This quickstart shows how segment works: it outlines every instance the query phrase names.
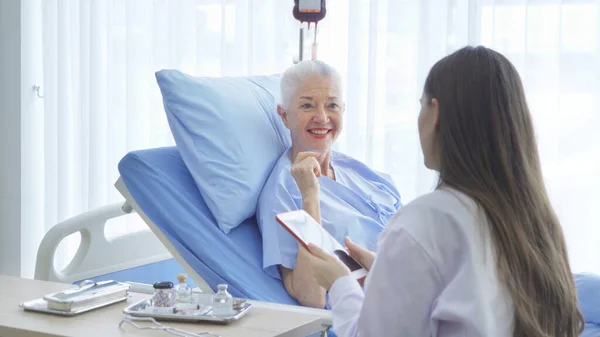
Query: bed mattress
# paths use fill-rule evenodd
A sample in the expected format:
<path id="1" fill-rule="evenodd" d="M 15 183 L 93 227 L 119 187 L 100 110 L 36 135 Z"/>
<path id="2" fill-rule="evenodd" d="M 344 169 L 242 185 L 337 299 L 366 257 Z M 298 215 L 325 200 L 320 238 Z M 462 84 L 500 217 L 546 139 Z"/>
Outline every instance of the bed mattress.
<path id="1" fill-rule="evenodd" d="M 250 218 L 226 235 L 217 227 L 214 217 L 208 209 L 198 189 L 176 147 L 166 147 L 129 152 L 120 162 L 118 168 L 124 184 L 141 209 L 166 237 L 189 266 L 204 279 L 214 291 L 220 283 L 228 283 L 230 293 L 234 296 L 263 301 L 298 305 L 297 301 L 288 294 L 280 280 L 276 280 L 265 273 L 262 268 L 262 247 L 261 238 L 255 217 Z"/>

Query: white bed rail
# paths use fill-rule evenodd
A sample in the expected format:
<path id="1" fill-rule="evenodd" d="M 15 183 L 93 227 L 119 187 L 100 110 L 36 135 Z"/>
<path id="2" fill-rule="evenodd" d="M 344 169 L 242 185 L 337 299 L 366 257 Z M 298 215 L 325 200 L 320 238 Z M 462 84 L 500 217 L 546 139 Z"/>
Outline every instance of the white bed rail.
<path id="1" fill-rule="evenodd" d="M 149 230 L 140 231 L 108 239 L 105 235 L 105 226 L 108 220 L 122 216 L 132 212 L 132 208 L 129 204 L 120 202 L 109 205 L 83 213 L 62 222 L 52 227 L 45 235 L 38 249 L 34 279 L 70 283 L 88 278 L 110 273 L 172 258 L 172 256 L 156 236 Z M 54 256 L 61 241 L 68 236 L 78 232 L 81 236 L 80 244 L 73 258 L 63 271 L 57 271 L 54 264 Z"/>

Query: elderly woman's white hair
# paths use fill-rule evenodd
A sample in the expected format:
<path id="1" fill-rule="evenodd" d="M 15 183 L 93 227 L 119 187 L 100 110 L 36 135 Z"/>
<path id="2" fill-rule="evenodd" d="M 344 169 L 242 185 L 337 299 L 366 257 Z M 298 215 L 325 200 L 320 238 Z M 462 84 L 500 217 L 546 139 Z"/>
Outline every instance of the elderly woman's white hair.
<path id="1" fill-rule="evenodd" d="M 294 94 L 300 84 L 306 78 L 311 76 L 318 75 L 326 77 L 330 77 L 340 92 L 340 99 L 343 99 L 343 92 L 341 75 L 339 73 L 335 68 L 320 60 L 306 60 L 298 63 L 288 68 L 283 74 L 280 83 L 280 106 L 285 110 L 287 110 Z"/>

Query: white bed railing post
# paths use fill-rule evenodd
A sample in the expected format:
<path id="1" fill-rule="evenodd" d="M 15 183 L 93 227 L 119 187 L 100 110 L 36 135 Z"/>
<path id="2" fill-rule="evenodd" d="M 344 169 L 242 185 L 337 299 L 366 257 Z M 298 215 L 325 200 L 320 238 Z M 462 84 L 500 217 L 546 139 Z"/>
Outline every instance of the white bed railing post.
<path id="1" fill-rule="evenodd" d="M 167 251 L 157 238 L 148 230 L 128 234 L 108 240 L 105 235 L 105 226 L 108 220 L 129 214 L 134 210 L 126 203 L 118 202 L 83 213 L 68 219 L 54 226 L 46 233 L 39 246 L 36 261 L 34 279 L 71 283 L 87 278 L 110 273 L 172 258 L 171 254 Z M 73 258 L 63 271 L 57 271 L 54 264 L 54 256 L 61 241 L 70 235 L 78 232 L 81 236 L 81 242 Z"/>

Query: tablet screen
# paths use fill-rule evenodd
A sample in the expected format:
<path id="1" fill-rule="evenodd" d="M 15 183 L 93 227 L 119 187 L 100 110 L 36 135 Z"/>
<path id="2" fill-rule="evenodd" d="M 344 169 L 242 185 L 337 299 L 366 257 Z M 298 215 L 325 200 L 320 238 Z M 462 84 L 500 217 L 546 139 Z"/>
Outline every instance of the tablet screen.
<path id="1" fill-rule="evenodd" d="M 284 213 L 277 214 L 276 218 L 279 223 L 302 244 L 306 247 L 310 243 L 314 244 L 330 254 L 334 255 L 346 265 L 357 280 L 366 278 L 367 271 L 354 259 L 347 253 L 340 243 L 336 240 L 316 221 L 304 210 L 298 210 Z"/>
<path id="2" fill-rule="evenodd" d="M 306 212 L 302 210 L 301 210 L 277 214 L 278 221 L 287 228 L 298 240 L 302 241 L 305 247 L 310 243 L 312 243 L 329 253 L 333 255 L 336 250 L 344 250 L 344 248 L 318 223 Z"/>
<path id="3" fill-rule="evenodd" d="M 351 257 L 349 255 L 346 251 L 338 249 L 334 251 L 334 254 L 347 266 L 351 272 L 356 271 L 362 269 L 362 266 L 359 264 Z"/>

